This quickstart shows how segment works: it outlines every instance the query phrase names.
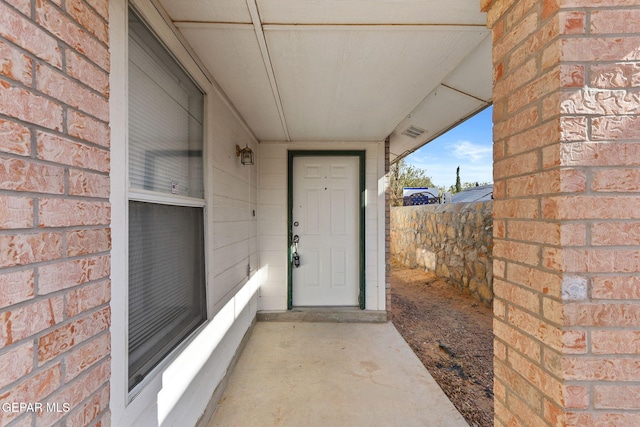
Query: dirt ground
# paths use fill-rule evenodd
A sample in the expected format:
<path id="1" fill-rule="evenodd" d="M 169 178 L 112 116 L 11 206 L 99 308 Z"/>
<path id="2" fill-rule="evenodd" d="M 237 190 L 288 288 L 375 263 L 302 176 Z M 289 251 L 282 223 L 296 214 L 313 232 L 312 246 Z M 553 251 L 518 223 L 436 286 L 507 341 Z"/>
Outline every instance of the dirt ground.
<path id="1" fill-rule="evenodd" d="M 471 426 L 493 426 L 493 359 L 492 310 L 472 297 L 445 283 L 432 273 L 403 267 L 393 263 L 391 271 L 391 318 L 393 323 L 449 398 Z"/>

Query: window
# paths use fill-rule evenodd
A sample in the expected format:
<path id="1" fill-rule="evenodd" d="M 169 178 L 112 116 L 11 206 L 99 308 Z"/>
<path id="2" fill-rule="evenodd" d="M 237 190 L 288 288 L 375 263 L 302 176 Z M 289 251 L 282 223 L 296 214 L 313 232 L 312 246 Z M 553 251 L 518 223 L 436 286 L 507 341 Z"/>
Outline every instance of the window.
<path id="1" fill-rule="evenodd" d="M 129 12 L 129 150 L 128 155 L 129 191 L 129 279 L 128 350 L 129 390 L 133 389 L 162 359 L 206 319 L 204 249 L 203 126 L 203 111 L 204 95 L 175 60 L 133 12 Z"/>

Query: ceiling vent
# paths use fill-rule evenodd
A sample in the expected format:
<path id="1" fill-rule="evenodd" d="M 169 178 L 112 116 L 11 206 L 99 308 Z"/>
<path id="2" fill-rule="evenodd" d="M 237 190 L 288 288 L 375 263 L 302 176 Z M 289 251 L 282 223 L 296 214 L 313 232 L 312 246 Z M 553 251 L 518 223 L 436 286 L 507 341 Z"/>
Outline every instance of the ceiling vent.
<path id="1" fill-rule="evenodd" d="M 416 127 L 412 125 L 404 131 L 401 133 L 415 139 L 416 138 L 421 135 L 426 131 L 424 130 Z"/>

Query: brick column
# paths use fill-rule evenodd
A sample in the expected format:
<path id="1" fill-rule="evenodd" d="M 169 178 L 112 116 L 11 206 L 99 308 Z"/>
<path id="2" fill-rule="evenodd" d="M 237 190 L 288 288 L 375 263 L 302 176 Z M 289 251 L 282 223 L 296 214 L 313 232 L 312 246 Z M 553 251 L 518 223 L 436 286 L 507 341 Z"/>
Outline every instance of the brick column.
<path id="1" fill-rule="evenodd" d="M 28 1 L 0 1 L 0 425 L 52 425 L 59 422 L 74 426 L 109 423 L 110 325 L 110 240 L 108 91 L 109 77 L 108 26 L 108 0 Z M 25 408 L 11 405 L 32 404 Z"/>
<path id="2" fill-rule="evenodd" d="M 482 0 L 493 33 L 494 95 L 494 204 L 495 426 L 516 425 L 539 426 L 640 425 L 640 278 L 640 90 L 640 7 L 637 2 L 578 0 Z"/>

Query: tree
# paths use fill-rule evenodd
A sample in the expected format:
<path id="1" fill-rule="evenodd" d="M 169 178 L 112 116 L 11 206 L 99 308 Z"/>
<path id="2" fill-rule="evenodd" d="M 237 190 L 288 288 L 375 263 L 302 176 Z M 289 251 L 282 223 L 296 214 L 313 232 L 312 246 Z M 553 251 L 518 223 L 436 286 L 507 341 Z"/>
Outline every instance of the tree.
<path id="1" fill-rule="evenodd" d="M 455 193 L 461 192 L 460 191 L 462 190 L 460 176 L 460 167 L 458 166 L 456 170 L 456 174 Z"/>
<path id="2" fill-rule="evenodd" d="M 434 185 L 430 177 L 426 175 L 426 170 L 417 167 L 413 165 L 409 165 L 402 159 L 390 166 L 390 188 L 391 206 L 403 206 L 403 187 L 426 187 L 433 188 Z"/>

